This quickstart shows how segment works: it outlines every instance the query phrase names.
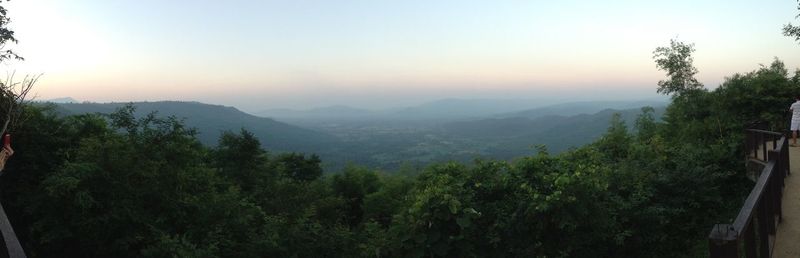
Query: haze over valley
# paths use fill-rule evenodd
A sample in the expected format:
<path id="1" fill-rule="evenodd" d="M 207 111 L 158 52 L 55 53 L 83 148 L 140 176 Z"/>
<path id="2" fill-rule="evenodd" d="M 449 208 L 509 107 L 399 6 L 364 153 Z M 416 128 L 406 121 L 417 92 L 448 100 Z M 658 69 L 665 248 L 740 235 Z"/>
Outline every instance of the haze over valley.
<path id="1" fill-rule="evenodd" d="M 242 129 L 248 130 L 261 140 L 262 147 L 276 153 L 291 152 L 317 153 L 324 161 L 326 171 L 333 172 L 340 170 L 347 164 L 357 164 L 393 172 L 404 164 L 420 168 L 435 162 L 456 161 L 464 162 L 477 158 L 493 158 L 507 160 L 537 152 L 539 146 L 545 146 L 552 154 L 595 141 L 607 128 L 613 114 L 618 113 L 631 127 L 643 107 L 654 107 L 656 118 L 660 117 L 667 102 L 656 100 L 577 102 L 544 105 L 531 100 L 479 99 L 445 99 L 416 106 L 381 110 L 362 109 L 345 106 L 335 106 L 301 110 L 275 109 L 249 114 L 232 107 L 190 102 L 167 101 L 163 102 L 102 103 L 79 103 L 70 97 L 52 100 L 63 115 L 94 113 L 108 114 L 127 104 L 134 104 L 138 117 L 154 112 L 159 116 L 174 116 L 185 120 L 187 126 L 197 129 L 199 141 L 209 146 L 216 146 L 220 134 L 225 131 L 236 132 Z"/>

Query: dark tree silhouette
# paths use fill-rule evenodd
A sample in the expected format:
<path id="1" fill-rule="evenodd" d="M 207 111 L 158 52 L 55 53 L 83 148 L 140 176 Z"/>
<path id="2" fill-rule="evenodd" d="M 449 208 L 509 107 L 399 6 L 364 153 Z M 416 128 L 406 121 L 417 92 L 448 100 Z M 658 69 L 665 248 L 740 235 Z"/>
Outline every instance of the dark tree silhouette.
<path id="1" fill-rule="evenodd" d="M 783 26 L 783 33 L 785 36 L 792 37 L 797 41 L 800 42 L 800 26 L 794 26 L 794 25 L 790 23 Z M 798 0 L 798 4 L 797 9 L 800 13 L 800 0 Z M 796 17 L 796 18 L 800 18 L 800 14 L 799 13 Z"/>

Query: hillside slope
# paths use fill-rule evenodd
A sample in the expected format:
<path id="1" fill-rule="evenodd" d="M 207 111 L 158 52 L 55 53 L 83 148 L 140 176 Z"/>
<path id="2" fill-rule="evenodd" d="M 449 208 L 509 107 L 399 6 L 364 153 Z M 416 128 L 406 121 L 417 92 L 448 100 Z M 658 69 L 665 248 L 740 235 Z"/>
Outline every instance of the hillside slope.
<path id="1" fill-rule="evenodd" d="M 338 139 L 332 135 L 291 125 L 271 119 L 250 115 L 232 107 L 206 104 L 195 102 L 161 101 L 157 102 L 138 102 L 132 103 L 137 107 L 136 116 L 142 116 L 155 111 L 160 116 L 175 116 L 184 120 L 187 126 L 196 128 L 198 132 L 198 139 L 203 143 L 209 145 L 216 145 L 220 134 L 225 131 L 232 131 L 237 132 L 242 128 L 252 132 L 258 137 L 266 149 L 272 151 L 289 151 L 318 152 L 338 143 Z M 128 103 L 61 103 L 56 105 L 67 114 L 102 113 L 110 113 Z"/>

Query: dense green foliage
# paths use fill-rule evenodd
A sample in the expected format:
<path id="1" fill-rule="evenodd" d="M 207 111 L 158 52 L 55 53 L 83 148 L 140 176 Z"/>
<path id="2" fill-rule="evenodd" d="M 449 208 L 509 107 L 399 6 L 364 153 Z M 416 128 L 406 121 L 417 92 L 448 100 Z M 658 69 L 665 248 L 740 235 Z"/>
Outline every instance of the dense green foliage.
<path id="1" fill-rule="evenodd" d="M 745 179 L 742 158 L 742 128 L 751 121 L 779 121 L 798 89 L 798 72 L 791 76 L 778 60 L 751 73 L 732 75 L 716 90 L 693 89 L 674 97 L 662 121 L 655 118 L 653 109 L 645 108 L 630 128 L 620 116 L 614 116 L 605 134 L 594 143 L 553 156 L 542 147 L 536 155 L 521 157 L 514 161 L 477 160 L 469 164 L 438 163 L 419 171 L 407 168 L 393 175 L 352 165 L 333 175 L 323 175 L 319 157 L 297 153 L 275 154 L 265 151 L 255 135 L 247 131 L 223 133 L 214 149 L 198 142 L 195 131 L 174 117 L 134 116 L 134 106 L 125 106 L 108 116 L 88 114 L 63 117 L 44 107 L 28 107 L 28 120 L 14 137 L 16 153 L 2 179 L 3 202 L 27 251 L 34 257 L 429 257 L 678 257 L 703 255 L 709 226 L 732 219 L 751 183 Z"/>

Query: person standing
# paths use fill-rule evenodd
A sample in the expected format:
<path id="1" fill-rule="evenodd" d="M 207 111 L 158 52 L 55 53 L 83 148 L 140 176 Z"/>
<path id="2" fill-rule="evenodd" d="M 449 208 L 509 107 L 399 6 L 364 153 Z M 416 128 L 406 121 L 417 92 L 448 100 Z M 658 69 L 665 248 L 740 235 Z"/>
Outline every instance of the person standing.
<path id="1" fill-rule="evenodd" d="M 800 94 L 795 97 L 796 101 L 790 106 L 789 110 L 793 113 L 792 114 L 790 129 L 792 132 L 792 143 L 790 146 L 794 147 L 798 147 L 797 142 L 797 134 L 799 129 L 800 131 Z"/>

